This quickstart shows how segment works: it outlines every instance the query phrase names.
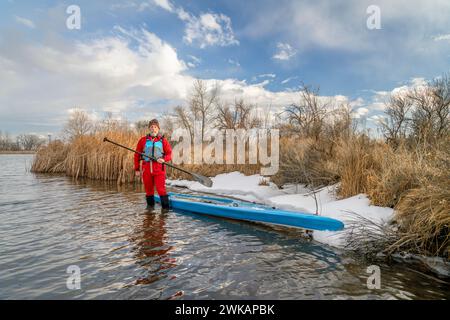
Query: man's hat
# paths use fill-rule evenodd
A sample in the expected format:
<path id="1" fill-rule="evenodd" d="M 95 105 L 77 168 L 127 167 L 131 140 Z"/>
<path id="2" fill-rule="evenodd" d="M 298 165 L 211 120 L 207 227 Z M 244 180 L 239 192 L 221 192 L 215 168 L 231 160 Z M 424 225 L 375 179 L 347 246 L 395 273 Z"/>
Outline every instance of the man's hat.
<path id="1" fill-rule="evenodd" d="M 149 128 L 151 125 L 155 125 L 159 128 L 160 128 L 159 123 L 157 119 L 152 119 L 149 123 Z"/>

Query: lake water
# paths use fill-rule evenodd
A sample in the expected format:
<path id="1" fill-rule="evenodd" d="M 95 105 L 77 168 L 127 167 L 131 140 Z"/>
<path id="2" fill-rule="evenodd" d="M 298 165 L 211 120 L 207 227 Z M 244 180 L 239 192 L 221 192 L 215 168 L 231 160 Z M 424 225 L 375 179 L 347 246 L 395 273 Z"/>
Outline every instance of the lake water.
<path id="1" fill-rule="evenodd" d="M 367 280 L 370 274 L 366 272 L 369 263 L 357 259 L 345 252 L 305 239 L 299 231 L 292 229 L 272 228 L 267 226 L 184 213 L 170 212 L 164 214 L 145 211 L 144 194 L 140 186 L 125 186 L 89 181 L 77 182 L 68 177 L 51 175 L 37 175 L 29 172 L 33 155 L 0 155 L 0 299 L 282 299 L 449 299 L 449 282 L 420 272 L 405 264 L 380 264 L 381 276 L 381 289 L 368 289 Z M 69 274 L 70 267 L 80 271 L 80 289 L 74 288 L 73 275 Z"/>

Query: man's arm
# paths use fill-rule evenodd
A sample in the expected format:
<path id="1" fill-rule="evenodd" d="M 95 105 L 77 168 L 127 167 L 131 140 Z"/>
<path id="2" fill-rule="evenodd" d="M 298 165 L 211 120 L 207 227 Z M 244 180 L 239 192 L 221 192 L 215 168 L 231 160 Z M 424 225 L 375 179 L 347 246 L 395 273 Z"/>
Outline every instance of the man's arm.
<path id="1" fill-rule="evenodd" d="M 164 156 L 163 158 L 165 162 L 171 161 L 172 159 L 172 149 L 170 145 L 170 144 L 166 138 L 164 138 L 163 141 L 163 146 Z"/>
<path id="2" fill-rule="evenodd" d="M 136 171 L 140 171 L 140 165 L 141 155 L 137 153 L 135 153 L 134 156 L 134 170 Z M 144 148 L 143 138 L 141 138 L 138 143 L 136 147 L 136 151 L 142 153 Z"/>

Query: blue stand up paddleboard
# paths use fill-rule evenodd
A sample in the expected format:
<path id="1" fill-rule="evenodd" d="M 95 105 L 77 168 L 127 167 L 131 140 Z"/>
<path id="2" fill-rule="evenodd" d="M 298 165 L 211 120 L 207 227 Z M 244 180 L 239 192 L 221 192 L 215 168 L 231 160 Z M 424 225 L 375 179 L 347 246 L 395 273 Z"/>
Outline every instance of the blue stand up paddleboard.
<path id="1" fill-rule="evenodd" d="M 269 206 L 225 198 L 189 194 L 169 193 L 170 205 L 171 209 L 187 211 L 195 213 L 254 222 L 259 222 L 306 229 L 311 230 L 321 230 L 336 231 L 344 229 L 344 225 L 341 221 L 331 218 L 305 213 L 282 210 L 277 209 Z M 155 201 L 160 202 L 160 198 L 155 195 Z"/>

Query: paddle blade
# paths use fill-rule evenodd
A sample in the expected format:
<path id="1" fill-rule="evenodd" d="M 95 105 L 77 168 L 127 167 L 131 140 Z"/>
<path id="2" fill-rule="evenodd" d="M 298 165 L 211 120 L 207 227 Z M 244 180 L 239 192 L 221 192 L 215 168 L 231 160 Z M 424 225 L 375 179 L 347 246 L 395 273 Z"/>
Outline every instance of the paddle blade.
<path id="1" fill-rule="evenodd" d="M 203 185 L 207 187 L 211 187 L 213 183 L 211 179 L 209 178 L 198 174 L 192 173 L 193 178 L 197 181 Z"/>

